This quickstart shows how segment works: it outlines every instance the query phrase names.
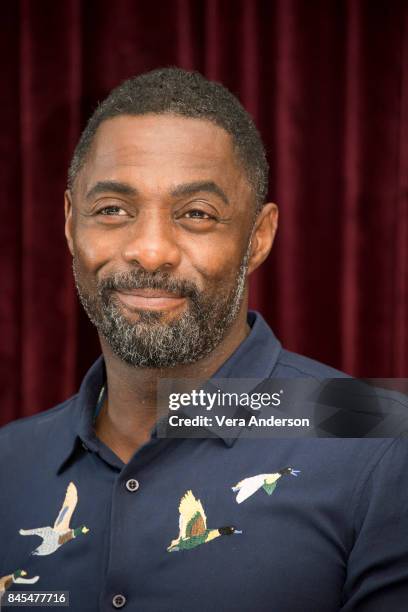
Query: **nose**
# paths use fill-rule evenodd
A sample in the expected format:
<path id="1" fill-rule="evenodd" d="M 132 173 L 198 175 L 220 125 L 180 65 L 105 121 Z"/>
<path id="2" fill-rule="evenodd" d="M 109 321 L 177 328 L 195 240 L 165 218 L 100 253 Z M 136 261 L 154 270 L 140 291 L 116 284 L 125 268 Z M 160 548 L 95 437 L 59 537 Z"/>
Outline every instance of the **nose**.
<path id="1" fill-rule="evenodd" d="M 133 223 L 128 227 L 128 231 L 122 247 L 122 257 L 127 263 L 139 265 L 147 271 L 152 272 L 161 269 L 170 269 L 178 266 L 181 258 L 181 251 L 175 239 L 175 230 L 168 212 L 161 210 L 147 210 L 140 213 Z"/>

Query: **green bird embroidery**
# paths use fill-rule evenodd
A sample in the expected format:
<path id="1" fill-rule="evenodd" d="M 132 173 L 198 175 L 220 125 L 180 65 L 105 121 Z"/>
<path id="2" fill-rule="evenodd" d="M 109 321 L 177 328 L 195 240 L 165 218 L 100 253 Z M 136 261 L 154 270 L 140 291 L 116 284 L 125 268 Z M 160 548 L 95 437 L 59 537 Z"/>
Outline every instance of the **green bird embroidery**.
<path id="1" fill-rule="evenodd" d="M 31 535 L 36 535 L 42 538 L 43 542 L 31 553 L 34 555 L 48 555 L 54 553 L 60 546 L 82 534 L 88 533 L 89 529 L 84 525 L 74 529 L 69 526 L 71 518 L 76 507 L 78 500 L 77 488 L 73 482 L 70 482 L 67 488 L 65 498 L 63 504 L 53 527 L 50 526 L 27 530 L 20 529 L 19 533 L 24 536 Z"/>
<path id="2" fill-rule="evenodd" d="M 240 504 L 251 496 L 262 487 L 268 495 L 272 494 L 276 487 L 279 479 L 283 476 L 287 475 L 298 476 L 301 470 L 296 470 L 290 467 L 287 467 L 275 473 L 263 474 L 258 475 L 244 479 L 231 488 L 233 491 L 238 493 L 236 497 L 237 504 Z"/>
<path id="3" fill-rule="evenodd" d="M 223 536 L 243 533 L 232 526 L 222 527 L 215 529 L 207 529 L 207 519 L 201 501 L 195 498 L 191 490 L 189 489 L 181 499 L 179 506 L 180 517 L 179 518 L 179 536 L 171 542 L 167 549 L 168 552 L 184 550 L 188 550 L 210 541 L 218 537 Z"/>
<path id="4" fill-rule="evenodd" d="M 32 578 L 25 578 L 27 572 L 21 569 L 18 569 L 12 574 L 4 576 L 0 578 L 0 603 L 3 596 L 6 591 L 11 585 L 15 583 L 30 584 L 35 584 L 39 579 L 39 575 Z"/>

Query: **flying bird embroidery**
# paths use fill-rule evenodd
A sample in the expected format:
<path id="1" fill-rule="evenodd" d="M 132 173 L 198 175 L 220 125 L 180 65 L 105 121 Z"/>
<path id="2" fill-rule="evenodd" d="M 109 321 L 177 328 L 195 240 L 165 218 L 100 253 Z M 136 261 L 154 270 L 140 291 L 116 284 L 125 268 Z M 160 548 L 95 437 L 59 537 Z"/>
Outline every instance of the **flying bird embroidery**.
<path id="1" fill-rule="evenodd" d="M 244 479 L 232 487 L 232 491 L 237 492 L 236 500 L 239 505 L 241 503 L 250 497 L 262 487 L 269 496 L 274 492 L 279 480 L 283 476 L 287 475 L 298 476 L 301 470 L 296 470 L 290 467 L 287 467 L 275 473 L 265 474 L 258 475 Z"/>
<path id="2" fill-rule="evenodd" d="M 39 579 L 39 575 L 32 578 L 25 578 L 27 572 L 21 569 L 18 569 L 12 574 L 4 576 L 0 578 L 0 603 L 3 596 L 6 591 L 11 585 L 15 583 L 30 584 L 35 584 Z"/>
<path id="3" fill-rule="evenodd" d="M 220 536 L 236 534 L 241 534 L 242 532 L 231 526 L 223 527 L 216 529 L 207 529 L 207 519 L 202 505 L 200 500 L 196 499 L 191 490 L 189 489 L 181 499 L 179 506 L 179 534 L 178 538 L 173 540 L 166 550 L 170 552 L 191 549 L 210 541 Z"/>
<path id="4" fill-rule="evenodd" d="M 36 535 L 42 538 L 43 542 L 31 553 L 34 555 L 48 555 L 54 553 L 60 546 L 82 534 L 86 534 L 90 531 L 85 525 L 75 528 L 70 528 L 69 525 L 78 501 L 77 489 L 74 483 L 70 482 L 67 488 L 65 498 L 63 504 L 53 527 L 50 526 L 28 530 L 20 529 L 19 532 L 22 536 Z"/>

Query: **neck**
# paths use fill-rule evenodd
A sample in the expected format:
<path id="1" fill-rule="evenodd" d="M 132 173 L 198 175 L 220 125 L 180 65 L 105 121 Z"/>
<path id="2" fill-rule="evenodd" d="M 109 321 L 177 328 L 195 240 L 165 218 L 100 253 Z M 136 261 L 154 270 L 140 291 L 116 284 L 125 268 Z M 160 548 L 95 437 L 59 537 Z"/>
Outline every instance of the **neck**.
<path id="1" fill-rule="evenodd" d="M 126 464 L 136 450 L 150 438 L 150 432 L 156 421 L 156 390 L 158 380 L 162 378 L 192 378 L 207 379 L 211 377 L 236 349 L 249 333 L 250 329 L 246 321 L 246 308 L 239 315 L 220 344 L 208 355 L 198 362 L 164 369 L 132 367 L 117 357 L 103 338 L 100 338 L 107 374 L 105 401 L 98 416 L 95 426 L 96 435 Z"/>
<path id="2" fill-rule="evenodd" d="M 221 535 L 218 529 L 211 529 L 208 534 L 206 540 L 206 542 L 210 541 L 220 536 Z"/>

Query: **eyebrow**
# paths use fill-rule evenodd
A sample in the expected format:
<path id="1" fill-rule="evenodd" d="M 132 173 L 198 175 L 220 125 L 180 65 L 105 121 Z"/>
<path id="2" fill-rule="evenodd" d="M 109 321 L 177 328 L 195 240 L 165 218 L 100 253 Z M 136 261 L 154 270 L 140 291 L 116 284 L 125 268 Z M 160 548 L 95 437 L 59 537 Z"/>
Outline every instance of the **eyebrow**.
<path id="1" fill-rule="evenodd" d="M 116 181 L 107 180 L 105 181 L 99 181 L 88 191 L 86 195 L 86 199 L 88 200 L 95 196 L 102 193 L 111 192 L 127 196 L 134 196 L 138 194 L 138 190 L 127 183 Z"/>
<path id="2" fill-rule="evenodd" d="M 205 192 L 215 194 L 223 200 L 225 204 L 229 205 L 229 201 L 225 193 L 215 182 L 211 181 L 197 181 L 193 182 L 179 185 L 171 192 L 171 196 L 175 197 L 179 197 L 184 196 L 193 195 L 199 192 Z"/>
<path id="3" fill-rule="evenodd" d="M 173 197 L 179 197 L 191 195 L 201 192 L 205 192 L 214 194 L 221 198 L 225 204 L 229 205 L 229 201 L 224 191 L 213 181 L 196 181 L 188 183 L 180 184 L 173 189 L 170 194 Z M 104 181 L 99 181 L 86 193 L 86 199 L 88 200 L 97 195 L 108 192 L 114 193 L 127 196 L 137 196 L 139 192 L 136 188 L 126 183 L 117 181 L 108 180 Z"/>

